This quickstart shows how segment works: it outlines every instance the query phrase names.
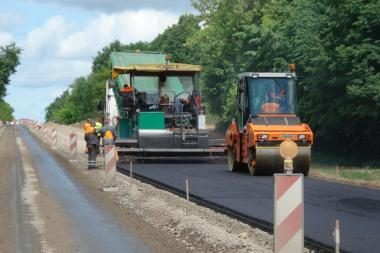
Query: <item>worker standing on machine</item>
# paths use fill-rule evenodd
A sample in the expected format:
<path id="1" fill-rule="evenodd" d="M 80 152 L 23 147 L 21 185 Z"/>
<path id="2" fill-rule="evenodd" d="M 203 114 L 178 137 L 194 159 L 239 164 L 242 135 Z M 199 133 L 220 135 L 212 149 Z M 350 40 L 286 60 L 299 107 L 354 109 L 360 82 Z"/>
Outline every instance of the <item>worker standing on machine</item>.
<path id="1" fill-rule="evenodd" d="M 120 91 L 121 95 L 123 95 L 130 94 L 134 92 L 134 87 L 133 87 L 129 84 L 126 83 Z"/>
<path id="2" fill-rule="evenodd" d="M 119 94 L 123 99 L 123 106 L 127 111 L 133 109 L 135 100 L 134 97 L 135 88 L 129 84 L 126 83 L 123 87 L 124 88 L 120 89 Z"/>

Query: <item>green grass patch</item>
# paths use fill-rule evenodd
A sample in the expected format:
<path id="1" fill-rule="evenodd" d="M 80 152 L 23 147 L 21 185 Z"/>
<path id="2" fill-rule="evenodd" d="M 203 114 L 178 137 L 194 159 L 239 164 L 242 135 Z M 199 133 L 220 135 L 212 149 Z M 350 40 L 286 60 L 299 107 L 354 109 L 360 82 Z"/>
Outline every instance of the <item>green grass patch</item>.
<path id="1" fill-rule="evenodd" d="M 341 169 L 339 173 L 339 176 L 349 179 L 355 179 L 367 181 L 380 181 L 380 169 Z"/>
<path id="2" fill-rule="evenodd" d="M 340 178 L 352 181 L 363 181 L 380 183 L 380 162 L 377 160 L 372 160 L 364 159 L 361 157 L 350 156 L 336 155 L 332 153 L 325 153 L 320 151 L 316 151 L 312 150 L 312 159 L 311 170 L 314 175 L 318 174 L 324 176 L 331 178 L 337 179 L 339 180 Z"/>

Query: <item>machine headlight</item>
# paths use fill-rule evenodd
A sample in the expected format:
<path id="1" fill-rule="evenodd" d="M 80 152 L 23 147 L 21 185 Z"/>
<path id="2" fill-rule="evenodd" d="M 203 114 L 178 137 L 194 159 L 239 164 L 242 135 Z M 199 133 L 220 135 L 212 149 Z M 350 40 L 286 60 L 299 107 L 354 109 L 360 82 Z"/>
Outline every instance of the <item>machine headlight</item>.
<path id="1" fill-rule="evenodd" d="M 299 136 L 298 134 L 298 139 L 303 140 L 306 138 L 305 134 L 300 134 Z"/>
<path id="2" fill-rule="evenodd" d="M 262 135 L 258 135 L 258 139 L 262 139 L 263 140 L 268 139 L 269 135 L 268 137 L 268 134 L 260 134 Z"/>
<path id="3" fill-rule="evenodd" d="M 293 78 L 293 74 L 286 74 L 286 78 L 290 79 Z"/>

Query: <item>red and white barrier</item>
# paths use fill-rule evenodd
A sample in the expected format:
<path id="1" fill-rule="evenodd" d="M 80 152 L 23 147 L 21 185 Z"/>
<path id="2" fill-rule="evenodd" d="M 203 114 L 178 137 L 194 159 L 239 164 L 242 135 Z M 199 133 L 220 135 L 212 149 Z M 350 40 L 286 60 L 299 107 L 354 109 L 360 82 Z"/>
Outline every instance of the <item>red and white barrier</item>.
<path id="1" fill-rule="evenodd" d="M 70 151 L 70 155 L 72 158 L 76 158 L 77 152 L 77 135 L 75 133 L 71 133 L 70 136 L 69 140 L 70 144 L 69 147 Z"/>
<path id="2" fill-rule="evenodd" d="M 105 145 L 104 147 L 105 161 L 105 186 L 104 190 L 110 189 L 111 188 L 115 190 L 117 189 L 116 186 L 116 150 L 114 145 Z"/>
<path id="3" fill-rule="evenodd" d="M 47 142 L 48 140 L 48 129 L 45 125 L 43 129 L 44 139 L 43 137 L 44 142 Z"/>
<path id="4" fill-rule="evenodd" d="M 304 207 L 303 184 L 303 174 L 274 174 L 274 181 L 275 185 L 274 198 L 275 211 L 274 216 L 274 253 L 285 253 L 289 252 L 296 253 L 302 253 L 304 250 Z"/>
<path id="5" fill-rule="evenodd" d="M 51 141 L 53 146 L 56 147 L 57 145 L 57 132 L 55 128 L 54 127 L 51 131 Z"/>

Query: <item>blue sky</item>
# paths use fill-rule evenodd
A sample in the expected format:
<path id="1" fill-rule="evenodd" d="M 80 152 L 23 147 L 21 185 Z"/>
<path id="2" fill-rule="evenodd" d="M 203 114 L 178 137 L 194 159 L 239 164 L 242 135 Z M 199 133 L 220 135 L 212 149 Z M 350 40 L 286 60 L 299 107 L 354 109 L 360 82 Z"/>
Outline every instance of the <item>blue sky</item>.
<path id="1" fill-rule="evenodd" d="M 15 110 L 14 117 L 19 118 L 29 118 L 43 121 L 45 108 L 70 85 L 75 78 L 89 74 L 92 60 L 100 50 L 111 42 L 117 39 L 123 43 L 152 40 L 167 27 L 177 22 L 180 15 L 186 13 L 194 13 L 189 0 L 50 0 L 13 0 L 0 4 L 0 46 L 4 46 L 13 41 L 22 48 L 21 63 L 17 69 L 17 73 L 11 77 L 11 82 L 7 89 L 8 94 L 5 99 Z"/>

